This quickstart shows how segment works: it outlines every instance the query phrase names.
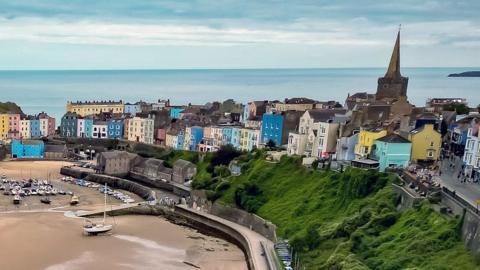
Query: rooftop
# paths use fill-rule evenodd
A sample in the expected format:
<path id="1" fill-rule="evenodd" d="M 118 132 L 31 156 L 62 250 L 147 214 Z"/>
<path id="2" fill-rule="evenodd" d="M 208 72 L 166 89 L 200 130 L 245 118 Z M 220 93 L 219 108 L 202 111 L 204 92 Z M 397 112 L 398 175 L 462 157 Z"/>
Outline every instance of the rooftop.
<path id="1" fill-rule="evenodd" d="M 376 140 L 381 141 L 388 143 L 410 143 L 410 141 L 397 134 L 392 134 L 385 136 Z"/>

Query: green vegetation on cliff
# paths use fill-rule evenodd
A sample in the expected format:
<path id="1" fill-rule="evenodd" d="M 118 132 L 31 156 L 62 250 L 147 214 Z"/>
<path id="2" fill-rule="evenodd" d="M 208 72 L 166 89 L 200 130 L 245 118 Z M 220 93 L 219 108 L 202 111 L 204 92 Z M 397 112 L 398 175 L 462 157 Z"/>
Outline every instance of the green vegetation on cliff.
<path id="1" fill-rule="evenodd" d="M 200 167 L 200 174 L 194 182 L 195 187 L 209 190 L 210 198 L 225 204 L 238 207 L 254 212 L 276 224 L 279 237 L 290 239 L 291 243 L 300 254 L 302 265 L 309 269 L 479 269 L 473 257 L 464 247 L 460 240 L 459 229 L 461 218 L 447 218 L 432 210 L 428 202 L 423 202 L 412 209 L 402 213 L 396 210 L 397 200 L 392 188 L 393 176 L 383 173 L 354 169 L 349 169 L 342 173 L 331 171 L 313 171 L 305 169 L 298 158 L 285 157 L 278 163 L 266 162 L 264 153 L 260 152 L 243 154 L 237 160 L 242 166 L 242 175 L 238 177 L 215 175 Z M 208 160 L 204 160 L 200 165 L 208 168 Z"/>
<path id="2" fill-rule="evenodd" d="M 23 113 L 21 109 L 16 103 L 10 102 L 0 102 L 0 113 L 11 113 L 22 114 L 23 116 Z"/>

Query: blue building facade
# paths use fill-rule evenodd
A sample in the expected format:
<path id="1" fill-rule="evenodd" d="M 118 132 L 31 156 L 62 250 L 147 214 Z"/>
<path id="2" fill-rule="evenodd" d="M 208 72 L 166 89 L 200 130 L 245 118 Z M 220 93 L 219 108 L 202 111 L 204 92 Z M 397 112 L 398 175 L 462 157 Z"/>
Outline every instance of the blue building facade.
<path id="1" fill-rule="evenodd" d="M 179 119 L 180 117 L 180 113 L 185 109 L 181 108 L 172 107 L 171 109 L 170 107 L 170 118 L 173 119 Z"/>
<path id="2" fill-rule="evenodd" d="M 261 143 L 266 143 L 271 140 L 278 146 L 282 145 L 283 120 L 283 115 L 279 114 L 264 114 L 262 118 L 261 139 Z"/>
<path id="3" fill-rule="evenodd" d="M 40 126 L 40 120 L 38 119 L 31 119 L 30 122 L 30 134 L 31 138 L 37 138 L 41 137 Z"/>
<path id="4" fill-rule="evenodd" d="M 87 138 L 92 138 L 93 126 L 93 119 L 88 117 L 84 118 L 84 136 Z"/>
<path id="5" fill-rule="evenodd" d="M 222 130 L 222 144 L 231 144 L 231 138 L 232 128 L 230 127 L 224 127 Z"/>
<path id="6" fill-rule="evenodd" d="M 77 124 L 78 115 L 75 113 L 68 112 L 62 117 L 61 121 L 60 130 L 60 135 L 63 137 L 76 137 L 77 135 L 77 130 L 78 122 Z"/>
<path id="7" fill-rule="evenodd" d="M 242 119 L 241 119 L 243 123 L 244 123 L 248 120 L 250 116 L 249 105 L 247 104 L 246 103 L 243 107 Z"/>
<path id="8" fill-rule="evenodd" d="M 183 132 L 179 132 L 181 133 L 178 133 L 177 138 L 177 144 L 176 148 L 179 149 L 184 149 L 184 139 L 185 137 Z"/>
<path id="9" fill-rule="evenodd" d="M 22 141 L 18 140 L 14 140 L 11 145 L 11 148 L 12 158 L 43 158 L 44 154 L 44 142 L 40 140 L 24 140 Z"/>
<path id="10" fill-rule="evenodd" d="M 134 116 L 138 113 L 142 112 L 141 111 L 141 105 L 138 103 L 135 104 L 127 103 L 124 106 L 124 113 L 129 113 Z"/>
<path id="11" fill-rule="evenodd" d="M 231 132 L 231 137 L 230 144 L 236 148 L 239 149 L 240 147 L 240 128 L 232 127 Z"/>
<path id="12" fill-rule="evenodd" d="M 107 134 L 108 138 L 113 139 L 119 139 L 123 138 L 124 128 L 124 123 L 122 120 L 116 119 L 112 119 L 107 122 L 108 126 L 108 132 Z"/>
<path id="13" fill-rule="evenodd" d="M 195 151 L 197 147 L 198 144 L 202 141 L 204 133 L 204 131 L 203 127 L 195 126 L 193 127 L 191 127 L 191 137 L 189 149 L 191 151 Z"/>

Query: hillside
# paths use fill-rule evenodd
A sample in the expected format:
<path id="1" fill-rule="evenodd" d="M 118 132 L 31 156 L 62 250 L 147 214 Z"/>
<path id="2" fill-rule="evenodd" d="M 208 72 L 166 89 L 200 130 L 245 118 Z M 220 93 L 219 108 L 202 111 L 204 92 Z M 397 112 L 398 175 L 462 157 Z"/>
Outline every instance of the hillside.
<path id="1" fill-rule="evenodd" d="M 238 160 L 243 165 L 242 175 L 237 177 L 215 176 L 219 170 L 211 174 L 206 169 L 201 169 L 201 176 L 195 181 L 194 186 L 209 189 L 210 199 L 218 199 L 221 203 L 242 208 L 254 212 L 276 224 L 278 237 L 289 239 L 296 250 L 300 252 L 302 265 L 309 269 L 480 269 L 473 257 L 464 247 L 459 238 L 460 217 L 449 219 L 433 211 L 427 201 L 404 213 L 396 211 L 396 199 L 391 186 L 393 176 L 383 173 L 353 169 L 349 169 L 342 173 L 327 171 L 310 171 L 302 167 L 299 159 L 285 157 L 278 164 L 267 162 L 263 152 L 244 154 Z"/>
<path id="2" fill-rule="evenodd" d="M 23 116 L 23 112 L 21 109 L 16 103 L 10 102 L 0 102 L 0 113 L 5 113 L 12 112 L 10 113 L 22 114 Z"/>

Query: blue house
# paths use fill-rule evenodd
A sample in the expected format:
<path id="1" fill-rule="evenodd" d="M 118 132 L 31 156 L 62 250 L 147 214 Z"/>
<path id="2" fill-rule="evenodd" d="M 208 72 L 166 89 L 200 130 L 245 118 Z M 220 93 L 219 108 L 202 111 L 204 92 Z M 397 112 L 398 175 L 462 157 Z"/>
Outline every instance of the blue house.
<path id="1" fill-rule="evenodd" d="M 373 158 L 379 162 L 379 170 L 383 172 L 388 168 L 406 168 L 409 164 L 411 152 L 411 142 L 397 134 L 391 134 L 376 140 L 374 146 L 374 154 Z"/>
<path id="2" fill-rule="evenodd" d="M 195 151 L 197 147 L 198 144 L 202 141 L 204 133 L 204 131 L 203 127 L 196 126 L 192 126 L 194 127 L 191 127 L 191 136 L 189 150 L 191 151 Z"/>
<path id="3" fill-rule="evenodd" d="M 124 106 L 124 113 L 128 113 L 134 116 L 138 113 L 142 112 L 141 108 L 141 104 L 138 102 L 134 104 L 128 103 L 127 102 Z"/>
<path id="4" fill-rule="evenodd" d="M 243 106 L 242 119 L 241 119 L 242 121 L 241 122 L 245 123 L 249 118 L 250 116 L 249 105 L 247 104 Z"/>
<path id="5" fill-rule="evenodd" d="M 222 130 L 222 144 L 230 144 L 231 141 L 232 129 L 231 127 L 224 127 Z"/>
<path id="6" fill-rule="evenodd" d="M 170 118 L 173 119 L 178 119 L 180 118 L 180 114 L 184 109 L 180 107 L 173 107 L 171 108 L 170 109 Z"/>
<path id="7" fill-rule="evenodd" d="M 77 120 L 79 117 L 76 113 L 68 112 L 62 117 L 61 121 L 60 130 L 60 135 L 63 137 L 76 137 L 77 135 L 77 129 L 78 125 Z"/>
<path id="8" fill-rule="evenodd" d="M 44 154 L 44 142 L 40 140 L 24 140 L 22 141 L 18 140 L 14 140 L 11 145 L 11 154 L 12 158 L 43 158 Z"/>
<path id="9" fill-rule="evenodd" d="M 265 144 L 271 140 L 278 146 L 282 145 L 283 120 L 283 115 L 279 114 L 269 114 L 265 113 L 267 114 L 263 114 L 262 120 L 261 137 L 261 143 Z"/>
<path id="10" fill-rule="evenodd" d="M 185 137 L 183 132 L 179 132 L 177 136 L 177 144 L 176 149 L 180 149 L 183 150 L 184 146 L 184 139 Z"/>
<path id="11" fill-rule="evenodd" d="M 119 119 L 111 119 L 107 121 L 108 127 L 108 135 L 107 133 L 108 138 L 113 139 L 119 139 L 123 138 L 124 128 L 124 124 L 123 120 Z"/>
<path id="12" fill-rule="evenodd" d="M 31 119 L 30 122 L 30 137 L 33 138 L 37 138 L 41 137 L 40 126 L 40 120 L 38 119 Z"/>
<path id="13" fill-rule="evenodd" d="M 240 147 L 240 128 L 234 127 L 232 127 L 231 130 L 231 137 L 230 144 L 236 148 L 239 149 Z"/>
<path id="14" fill-rule="evenodd" d="M 85 117 L 84 120 L 84 136 L 87 138 L 92 138 L 93 126 L 93 119 L 90 117 Z"/>

